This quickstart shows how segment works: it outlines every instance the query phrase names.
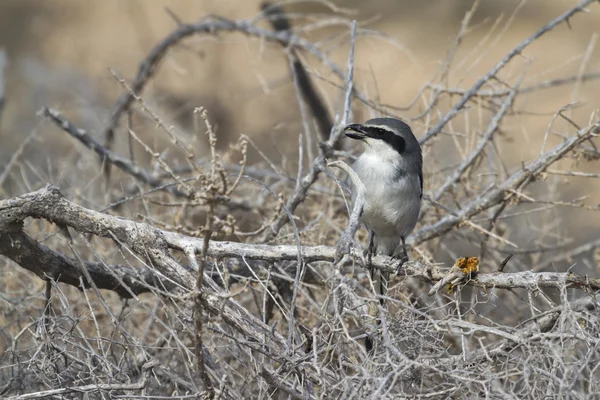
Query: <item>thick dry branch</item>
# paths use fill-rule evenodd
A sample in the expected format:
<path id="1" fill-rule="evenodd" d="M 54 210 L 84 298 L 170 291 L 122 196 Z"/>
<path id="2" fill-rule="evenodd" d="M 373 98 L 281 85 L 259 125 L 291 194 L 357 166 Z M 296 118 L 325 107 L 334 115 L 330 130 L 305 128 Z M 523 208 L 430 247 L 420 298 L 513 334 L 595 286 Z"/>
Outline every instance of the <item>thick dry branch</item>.
<path id="1" fill-rule="evenodd" d="M 516 288 L 532 289 L 544 287 L 549 288 L 573 287 L 583 289 L 588 288 L 595 291 L 600 290 L 600 278 L 591 278 L 571 273 L 541 272 L 537 273 L 527 271 L 515 273 L 481 273 L 465 284 L 483 288 L 503 288 L 507 289 Z M 209 254 L 214 257 L 241 257 L 252 260 L 276 261 L 281 260 L 294 260 L 297 256 L 297 246 L 278 246 L 242 244 L 230 242 L 214 242 L 209 250 Z M 401 273 L 406 276 L 412 276 L 428 282 L 437 281 L 445 277 L 449 269 L 417 261 L 409 261 L 404 264 Z M 305 262 L 323 261 L 330 262 L 335 261 L 335 248 L 326 246 L 302 247 L 302 254 Z M 391 273 L 396 271 L 395 262 L 392 258 L 385 256 L 377 256 L 372 259 L 373 267 Z M 360 259 L 360 250 L 353 250 L 352 255 L 356 260 Z M 495 270 L 491 266 L 489 270 Z"/>
<path id="2" fill-rule="evenodd" d="M 34 273 L 44 280 L 50 279 L 77 287 L 79 287 L 83 277 L 79 261 L 56 252 L 34 240 L 21 231 L 20 227 L 13 232 L 3 232 L 0 236 L 0 254 L 9 258 L 22 267 Z M 107 265 L 103 262 L 85 261 L 84 266 L 98 287 L 114 291 L 124 298 L 129 298 L 142 293 L 150 291 L 152 287 L 162 286 L 167 288 L 171 286 L 168 281 L 164 280 L 148 271 L 138 271 L 122 265 Z M 87 287 L 91 286 L 83 279 Z"/>
<path id="3" fill-rule="evenodd" d="M 0 201 L 0 232 L 4 235 L 7 228 L 14 233 L 14 226 L 20 224 L 26 217 L 42 218 L 54 223 L 61 227 L 69 227 L 81 233 L 90 233 L 102 237 L 114 239 L 127 245 L 137 253 L 143 256 L 152 266 L 171 279 L 174 283 L 183 287 L 190 287 L 193 277 L 172 258 L 168 251 L 168 247 L 161 232 L 146 224 L 141 224 L 121 218 L 114 217 L 84 208 L 66 200 L 62 195 L 57 187 L 49 185 L 42 189 L 16 198 Z"/>
<path id="4" fill-rule="evenodd" d="M 65 199 L 56 187 L 46 186 L 45 188 L 14 198 L 0 201 L 0 238 L 14 233 L 14 227 L 28 217 L 41 218 L 62 226 L 68 226 L 82 233 L 90 233 L 102 237 L 115 238 L 131 247 L 139 254 L 144 254 L 155 262 L 155 267 L 169 279 L 187 288 L 193 287 L 193 277 L 189 272 L 174 261 L 168 253 L 168 248 L 190 253 L 201 254 L 204 240 L 158 229 L 144 223 L 140 223 L 104 214 L 84 208 Z M 301 247 L 289 245 L 266 245 L 216 241 L 211 241 L 208 250 L 208 256 L 215 258 L 239 258 L 272 262 L 288 260 L 297 260 L 300 252 L 304 263 L 319 261 L 334 262 L 336 255 L 336 247 L 324 246 L 305 246 Z M 526 289 L 571 287 L 581 289 L 600 290 L 600 279 L 569 273 L 541 272 L 537 273 L 527 271 L 514 273 L 479 273 L 476 278 L 469 280 L 464 284 L 484 288 Z M 401 274 L 415 277 L 428 282 L 438 281 L 446 276 L 448 269 L 418 261 L 411 261 L 404 264 Z M 391 258 L 384 256 L 377 256 L 372 259 L 373 267 L 389 272 L 396 272 L 395 263 Z M 360 250 L 352 249 L 351 256 L 356 260 L 360 260 Z M 111 282 L 111 287 L 102 287 L 108 289 L 115 289 Z M 494 266 L 488 270 L 496 270 Z"/>
<path id="5" fill-rule="evenodd" d="M 143 258 L 162 276 L 171 282 L 175 295 L 179 296 L 192 291 L 195 280 L 192 274 L 176 262 L 169 252 L 169 248 L 183 251 L 188 254 L 200 254 L 204 240 L 170 233 L 144 224 L 104 214 L 84 208 L 65 199 L 56 187 L 48 185 L 44 188 L 19 197 L 0 201 L 0 241 L 10 247 L 10 236 L 21 227 L 24 220 L 29 217 L 44 219 L 63 227 L 69 227 L 81 233 L 85 233 L 113 239 L 126 245 Z M 287 351 L 286 339 L 227 296 L 206 290 L 201 297 L 202 306 L 212 315 L 217 315 L 229 325 L 245 337 L 252 338 L 260 343 L 265 337 L 269 338 L 267 347 L 261 349 L 273 360 L 283 363 L 292 363 L 296 371 L 316 383 L 322 383 L 325 379 L 330 385 L 337 380 L 332 371 L 324 369 L 316 372 L 311 363 L 301 362 L 295 359 L 304 355 L 301 350 L 294 350 L 290 355 Z M 96 285 L 100 289 L 117 290 L 110 279 L 111 273 L 104 270 L 97 272 L 95 277 L 100 278 Z M 65 262 L 62 267 L 69 268 L 68 274 L 86 276 L 78 267 Z M 219 290 L 210 277 L 205 276 L 206 284 L 214 290 Z M 211 242 L 208 255 L 214 256 L 212 249 L 215 242 Z M 164 234 L 168 234 L 173 243 L 167 244 Z M 19 256 L 13 255 L 13 259 L 18 262 Z M 296 260 L 298 256 L 298 248 L 296 248 Z M 118 290 L 128 290 L 126 287 Z"/>

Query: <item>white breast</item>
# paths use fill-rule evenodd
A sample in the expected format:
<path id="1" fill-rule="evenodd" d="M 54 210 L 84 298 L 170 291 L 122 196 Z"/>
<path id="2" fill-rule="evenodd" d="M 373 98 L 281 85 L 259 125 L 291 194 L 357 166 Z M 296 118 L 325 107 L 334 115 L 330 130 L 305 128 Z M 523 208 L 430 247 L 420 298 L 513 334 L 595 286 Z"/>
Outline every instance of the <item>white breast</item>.
<path id="1" fill-rule="evenodd" d="M 368 229 L 373 230 L 378 240 L 378 246 L 385 246 L 379 251 L 391 254 L 402 238 L 408 236 L 416 224 L 420 208 L 421 187 L 418 174 L 404 174 L 398 171 L 398 164 L 373 151 L 367 151 L 358 158 L 353 167 L 366 188 L 366 202 L 361 219 Z"/>

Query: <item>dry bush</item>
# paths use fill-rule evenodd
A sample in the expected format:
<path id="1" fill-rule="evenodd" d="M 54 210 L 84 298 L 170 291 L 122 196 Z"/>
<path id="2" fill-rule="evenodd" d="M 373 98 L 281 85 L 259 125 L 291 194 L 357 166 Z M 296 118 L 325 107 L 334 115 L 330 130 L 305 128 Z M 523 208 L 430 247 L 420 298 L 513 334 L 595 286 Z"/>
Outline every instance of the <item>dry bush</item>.
<path id="1" fill-rule="evenodd" d="M 573 209 L 589 219 L 599 206 L 564 189 L 564 178 L 598 180 L 598 171 L 600 120 L 592 105 L 585 119 L 574 114 L 576 97 L 548 117 L 540 141 L 527 140 L 524 130 L 529 96 L 552 88 L 583 85 L 600 77 L 598 72 L 586 73 L 588 54 L 583 55 L 578 74 L 524 84 L 529 62 L 520 62 L 522 51 L 559 25 L 577 23 L 578 14 L 593 3 L 587 0 L 551 21 L 517 45 L 484 75 L 469 75 L 489 37 L 473 47 L 472 66 L 456 57 L 469 33 L 478 1 L 465 16 L 454 44 L 434 76 L 405 110 L 424 148 L 426 186 L 420 223 L 409 239 L 412 260 L 397 271 L 394 259 L 374 256 L 371 267 L 396 273 L 384 304 L 375 296 L 362 252 L 366 234 L 357 225 L 358 208 L 349 211 L 348 181 L 329 161 L 351 161 L 358 150 L 341 141 L 343 125 L 372 113 L 398 116 L 399 110 L 380 102 L 354 79 L 355 47 L 363 38 L 383 35 L 351 21 L 346 10 L 329 5 L 337 15 L 291 15 L 295 30 L 275 7 L 248 21 L 209 16 L 194 24 L 182 24 L 149 51 L 132 83 L 111 71 L 123 92 L 102 132 L 103 143 L 53 108 L 43 107 L 40 116 L 83 144 L 84 161 L 59 172 L 68 177 L 76 171 L 86 181 L 62 188 L 32 183 L 15 172 L 32 138 L 28 138 L 0 171 L 0 187 L 6 196 L 0 203 L 0 253 L 15 264 L 1 283 L 0 395 L 11 399 L 66 398 L 597 398 L 600 394 L 600 327 L 596 294 L 600 290 L 598 229 L 590 229 L 584 241 L 565 234 L 569 214 L 557 210 Z M 167 123 L 158 107 L 144 99 L 144 89 L 159 72 L 159 63 L 188 37 L 236 32 L 282 51 L 288 59 L 298 107 L 303 118 L 303 134 L 282 138 L 281 148 L 299 143 L 295 152 L 275 158 L 245 135 L 224 144 L 210 114 L 199 104 L 193 114 L 193 132 L 185 132 Z M 320 26 L 336 27 L 337 35 L 317 44 L 305 37 Z M 325 50 L 332 43 L 348 53 L 348 66 L 337 66 Z M 538 156 L 519 160 L 512 144 L 535 146 Z M 304 57 L 317 59 L 331 74 L 307 73 Z M 324 102 L 314 81 L 326 81 L 335 96 Z M 375 339 L 376 348 L 369 355 L 363 346 L 367 334 Z M 272 18 L 275 31 L 258 27 L 263 18 Z M 122 138 L 127 138 L 127 150 L 114 149 Z M 326 104 L 335 104 L 335 119 L 330 116 Z M 456 71 L 468 71 L 455 81 Z"/>

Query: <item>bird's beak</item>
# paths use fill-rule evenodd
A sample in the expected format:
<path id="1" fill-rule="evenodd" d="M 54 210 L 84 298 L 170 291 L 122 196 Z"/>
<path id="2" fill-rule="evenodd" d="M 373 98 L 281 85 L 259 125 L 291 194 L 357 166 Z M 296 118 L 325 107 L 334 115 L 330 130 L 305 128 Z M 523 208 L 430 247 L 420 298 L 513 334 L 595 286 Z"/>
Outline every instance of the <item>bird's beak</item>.
<path id="1" fill-rule="evenodd" d="M 363 140 L 367 137 L 368 137 L 366 130 L 364 126 L 360 124 L 350 124 L 344 128 L 345 135 L 350 138 L 359 140 Z"/>

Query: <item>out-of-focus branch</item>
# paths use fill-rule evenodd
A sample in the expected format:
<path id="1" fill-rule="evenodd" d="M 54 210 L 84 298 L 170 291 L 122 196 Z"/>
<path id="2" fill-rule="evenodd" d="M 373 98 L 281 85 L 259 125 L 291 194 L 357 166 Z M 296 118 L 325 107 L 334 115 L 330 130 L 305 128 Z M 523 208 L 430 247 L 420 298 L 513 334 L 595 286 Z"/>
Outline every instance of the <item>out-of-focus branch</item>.
<path id="1" fill-rule="evenodd" d="M 346 89 L 344 101 L 344 109 L 341 120 L 332 131 L 331 135 L 327 141 L 321 143 L 322 156 L 318 157 L 312 162 L 309 172 L 298 183 L 291 197 L 288 201 L 286 205 L 290 213 L 294 212 L 298 205 L 302 203 L 306 198 L 308 190 L 316 180 L 325 167 L 325 158 L 331 155 L 332 151 L 341 138 L 342 131 L 350 118 L 352 94 L 354 86 L 353 81 L 354 59 L 354 50 L 356 39 L 356 21 L 352 23 L 351 36 L 351 49 L 348 61 L 348 72 L 346 84 Z M 288 219 L 287 214 L 282 214 L 271 226 L 262 239 L 263 243 L 269 241 L 276 237 L 280 230 Z"/>
<path id="2" fill-rule="evenodd" d="M 1 117 L 5 102 L 5 79 L 4 70 L 8 62 L 7 58 L 6 53 L 4 49 L 0 49 L 0 117 Z"/>
<path id="3" fill-rule="evenodd" d="M 299 89 L 304 99 L 317 123 L 322 140 L 327 140 L 333 126 L 333 122 L 322 98 L 319 94 L 308 73 L 295 51 L 291 48 L 290 55 L 292 59 L 291 67 L 292 73 L 295 77 Z M 281 5 L 268 2 L 263 2 L 261 8 L 276 32 L 287 31 L 291 31 L 291 25 Z M 281 44 L 286 46 L 286 42 Z"/>
<path id="4" fill-rule="evenodd" d="M 524 94 L 534 92 L 541 90 L 554 88 L 578 82 L 585 82 L 600 79 L 600 72 L 594 72 L 590 73 L 587 73 L 580 76 L 573 76 L 542 81 L 538 83 L 516 89 L 517 94 Z M 512 93 L 515 89 L 505 89 L 501 88 L 496 90 L 480 90 L 472 97 L 489 98 L 493 98 L 504 97 Z M 444 88 L 439 85 L 426 84 L 426 86 L 430 89 L 451 95 L 464 95 L 469 89 L 449 88 Z"/>
<path id="5" fill-rule="evenodd" d="M 132 92 L 139 95 L 149 80 L 154 74 L 160 62 L 170 49 L 186 38 L 198 34 L 216 34 L 220 32 L 240 32 L 250 36 L 259 37 L 269 41 L 278 42 L 288 47 L 301 49 L 313 55 L 339 77 L 345 80 L 345 75 L 341 68 L 334 63 L 314 44 L 286 30 L 275 32 L 259 28 L 253 25 L 251 21 L 242 20 L 235 21 L 220 17 L 211 17 L 194 24 L 182 24 L 154 47 L 140 64 L 137 75 L 132 85 Z M 108 123 L 103 132 L 108 144 L 112 142 L 115 130 L 122 115 L 128 111 L 135 98 L 131 93 L 126 93 L 119 99 Z"/>

